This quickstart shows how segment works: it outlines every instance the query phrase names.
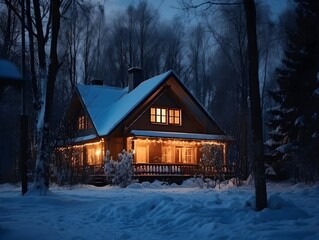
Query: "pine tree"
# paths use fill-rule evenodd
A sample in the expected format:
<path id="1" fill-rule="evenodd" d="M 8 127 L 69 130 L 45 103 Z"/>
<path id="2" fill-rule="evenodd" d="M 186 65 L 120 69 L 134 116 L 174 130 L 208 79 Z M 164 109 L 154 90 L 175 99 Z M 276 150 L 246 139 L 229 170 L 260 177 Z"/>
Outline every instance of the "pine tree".
<path id="1" fill-rule="evenodd" d="M 282 61 L 282 66 L 277 71 L 277 81 L 278 89 L 270 92 L 271 96 L 278 106 L 271 109 L 272 118 L 269 124 L 271 130 L 269 133 L 270 138 L 267 143 L 278 156 L 276 163 L 281 165 L 292 176 L 305 179 L 305 176 L 318 177 L 318 154 L 315 158 L 318 144 L 318 106 L 318 96 L 315 94 L 318 87 L 319 57 L 319 2 L 310 0 L 296 0 L 296 24 L 294 29 L 290 29 L 288 33 L 288 40 Z"/>

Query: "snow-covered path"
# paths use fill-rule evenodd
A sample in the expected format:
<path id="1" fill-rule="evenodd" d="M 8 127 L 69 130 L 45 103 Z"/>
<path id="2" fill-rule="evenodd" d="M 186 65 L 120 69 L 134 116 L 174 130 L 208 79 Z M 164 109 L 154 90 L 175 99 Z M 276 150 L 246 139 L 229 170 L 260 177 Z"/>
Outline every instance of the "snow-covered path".
<path id="1" fill-rule="evenodd" d="M 0 239 L 98 239 L 319 239 L 319 185 L 311 186 L 284 184 L 268 184 L 269 208 L 257 213 L 250 208 L 253 201 L 254 190 L 253 186 L 234 187 L 227 185 L 214 189 L 201 188 L 195 183 L 190 180 L 181 186 L 167 186 L 157 182 L 153 183 L 133 184 L 125 189 L 114 187 L 77 186 L 73 189 L 52 187 L 50 195 L 45 197 L 21 197 L 19 188 L 6 184 L 0 186 Z"/>

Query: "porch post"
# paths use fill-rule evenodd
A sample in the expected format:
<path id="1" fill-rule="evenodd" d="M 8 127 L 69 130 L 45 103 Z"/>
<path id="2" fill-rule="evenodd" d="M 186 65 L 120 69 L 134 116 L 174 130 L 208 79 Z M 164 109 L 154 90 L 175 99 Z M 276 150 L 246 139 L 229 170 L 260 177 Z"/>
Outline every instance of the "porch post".
<path id="1" fill-rule="evenodd" d="M 86 183 L 87 177 L 87 150 L 86 146 L 83 146 L 82 149 L 82 162 L 83 160 L 82 165 L 83 166 L 82 175 L 83 183 Z"/>
<path id="2" fill-rule="evenodd" d="M 125 149 L 126 151 L 130 150 L 125 148 L 127 148 L 127 137 L 124 137 L 122 138 L 122 142 L 123 146 L 122 144 L 122 149 Z"/>
<path id="3" fill-rule="evenodd" d="M 109 150 L 109 139 L 105 137 L 104 140 L 104 151 L 103 155 L 105 158 L 106 154 L 106 151 Z"/>
<path id="4" fill-rule="evenodd" d="M 223 145 L 223 154 L 224 160 L 223 158 L 224 162 L 224 165 L 228 166 L 226 165 L 228 165 L 227 152 L 228 148 L 227 150 L 227 145 L 225 142 Z"/>

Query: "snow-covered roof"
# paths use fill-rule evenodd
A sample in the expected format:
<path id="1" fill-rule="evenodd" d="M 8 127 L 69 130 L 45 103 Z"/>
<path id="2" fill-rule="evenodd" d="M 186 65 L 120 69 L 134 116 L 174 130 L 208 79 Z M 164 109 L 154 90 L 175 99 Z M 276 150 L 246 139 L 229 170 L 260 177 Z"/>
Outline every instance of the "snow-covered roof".
<path id="1" fill-rule="evenodd" d="M 129 93 L 128 88 L 117 88 L 106 86 L 84 85 L 79 85 L 77 86 L 79 94 L 89 114 L 99 136 L 103 136 L 107 135 L 133 110 L 154 90 L 173 72 L 168 70 L 167 72 L 144 81 Z"/>
<path id="2" fill-rule="evenodd" d="M 6 60 L 1 60 L 0 58 L 0 79 L 1 81 L 4 80 L 18 81 L 22 81 L 23 80 L 22 76 L 16 66 L 11 62 Z"/>
<path id="3" fill-rule="evenodd" d="M 145 137 L 164 138 L 177 138 L 181 139 L 200 140 L 208 140 L 227 141 L 233 141 L 235 140 L 231 137 L 226 135 L 203 134 L 190 133 L 176 132 L 168 132 L 156 131 L 136 130 L 132 130 L 131 133 L 134 136 Z"/>

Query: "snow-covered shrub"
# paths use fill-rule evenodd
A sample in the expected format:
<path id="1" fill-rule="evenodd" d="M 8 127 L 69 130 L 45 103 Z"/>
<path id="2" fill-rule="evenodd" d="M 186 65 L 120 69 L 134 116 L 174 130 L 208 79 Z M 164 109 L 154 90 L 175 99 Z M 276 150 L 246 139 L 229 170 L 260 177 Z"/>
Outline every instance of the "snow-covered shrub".
<path id="1" fill-rule="evenodd" d="M 111 182 L 115 175 L 116 166 L 117 164 L 117 161 L 114 161 L 110 156 L 110 152 L 108 149 L 106 152 L 106 156 L 104 160 L 104 172 L 110 183 L 110 180 Z"/>
<path id="2" fill-rule="evenodd" d="M 129 185 L 132 181 L 133 175 L 133 165 L 132 167 L 133 159 L 133 154 L 124 150 L 122 151 L 123 152 L 118 154 L 118 161 L 115 161 L 110 158 L 110 153 L 108 150 L 106 153 L 105 163 L 104 170 L 105 173 L 108 178 L 111 179 L 112 183 L 120 186 L 121 187 L 125 187 Z"/>
<path id="3" fill-rule="evenodd" d="M 221 166 L 223 162 L 222 152 L 223 154 L 222 146 L 216 145 L 214 145 L 204 144 L 200 150 L 202 154 L 199 164 L 204 167 L 205 167 Z"/>

